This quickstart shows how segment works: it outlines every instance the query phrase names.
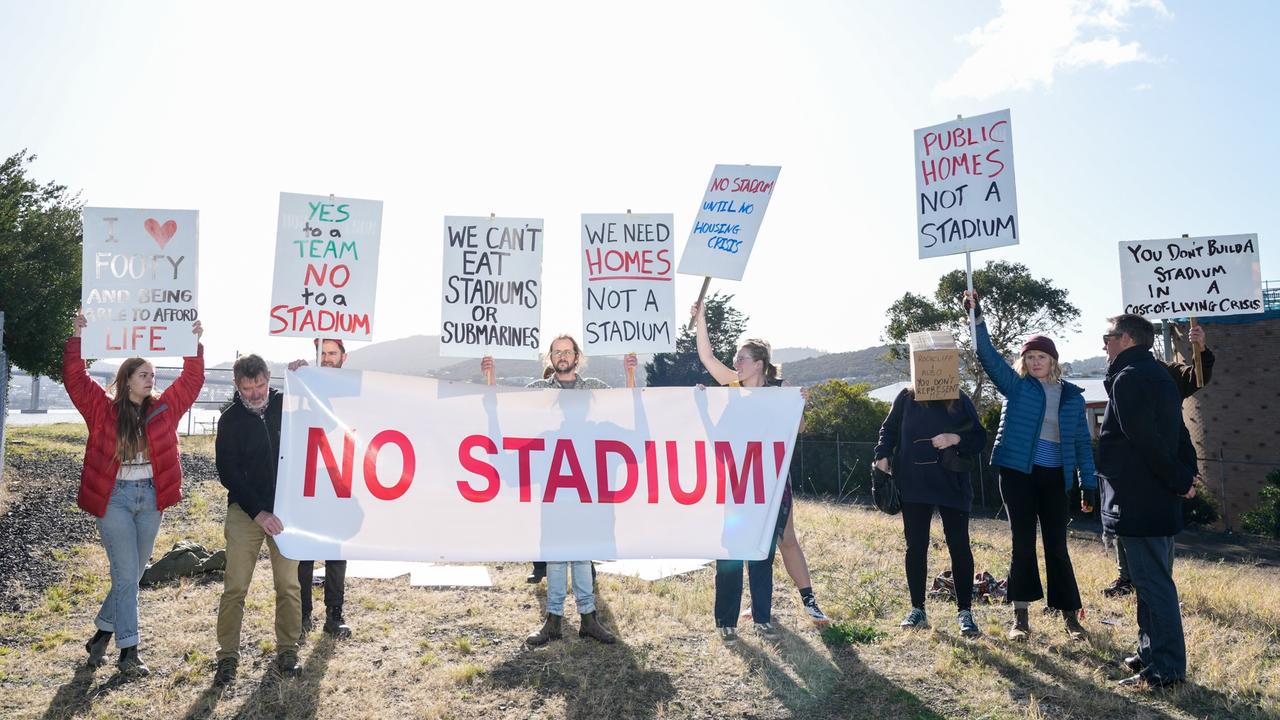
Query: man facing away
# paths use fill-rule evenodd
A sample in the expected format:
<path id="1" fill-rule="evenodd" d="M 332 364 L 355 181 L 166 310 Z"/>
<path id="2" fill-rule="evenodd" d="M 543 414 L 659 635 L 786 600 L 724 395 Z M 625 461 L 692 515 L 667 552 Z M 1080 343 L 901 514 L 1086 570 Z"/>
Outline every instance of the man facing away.
<path id="1" fill-rule="evenodd" d="M 296 562 L 283 557 L 273 538 L 285 529 L 280 519 L 273 514 L 281 428 L 282 394 L 269 387 L 270 369 L 258 354 L 240 357 L 232 367 L 236 393 L 229 407 L 219 417 L 214 455 L 219 478 L 228 491 L 228 505 L 224 531 L 226 542 L 226 567 L 217 620 L 218 651 L 215 684 L 221 686 L 236 680 L 245 600 L 264 539 L 268 545 L 275 589 L 276 669 L 283 675 L 296 675 L 300 670 L 297 651 L 301 625 L 300 589 Z"/>
<path id="2" fill-rule="evenodd" d="M 1165 687 L 1185 681 L 1186 649 L 1177 591 L 1172 575 L 1174 537 L 1182 528 L 1182 499 L 1195 496 L 1196 461 L 1181 414 L 1181 396 L 1166 367 L 1151 355 L 1154 327 L 1142 316 L 1127 314 L 1110 319 L 1111 327 L 1103 337 L 1109 363 L 1105 382 L 1108 398 L 1098 441 L 1101 512 L 1104 526 L 1115 533 L 1125 549 L 1137 598 L 1138 650 L 1123 663 L 1136 674 L 1121 681 L 1122 686 Z"/>
<path id="3" fill-rule="evenodd" d="M 345 578 L 347 567 L 347 560 L 325 560 L 324 565 L 324 599 L 326 615 L 322 631 L 338 639 L 351 637 L 351 631 L 344 619 Z M 298 562 L 298 575 L 301 591 L 302 634 L 306 634 L 313 628 L 312 613 L 312 588 L 315 560 L 304 560 Z M 339 339 L 327 338 L 315 340 L 319 350 L 321 368 L 342 368 L 347 358 L 343 341 Z M 289 363 L 288 370 L 293 371 L 308 364 L 306 360 L 300 359 Z"/>

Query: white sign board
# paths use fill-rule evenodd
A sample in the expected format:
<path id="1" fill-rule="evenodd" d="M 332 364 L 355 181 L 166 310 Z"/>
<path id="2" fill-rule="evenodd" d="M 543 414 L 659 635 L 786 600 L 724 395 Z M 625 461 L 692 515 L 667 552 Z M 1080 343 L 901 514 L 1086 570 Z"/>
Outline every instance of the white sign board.
<path id="1" fill-rule="evenodd" d="M 587 355 L 613 355 L 631 353 L 662 353 L 675 351 L 674 268 L 673 214 L 634 214 L 582 214 L 583 346 Z"/>
<path id="2" fill-rule="evenodd" d="M 85 207 L 83 213 L 82 309 L 89 323 L 82 333 L 82 356 L 89 358 L 108 358 L 142 356 L 194 356 L 197 351 L 197 340 L 191 326 L 199 318 L 197 306 L 198 248 L 198 210 L 129 209 Z"/>
<path id="3" fill-rule="evenodd" d="M 920 258 L 943 256 L 1019 244 L 1019 234 L 1012 136 L 1009 109 L 983 115 L 960 119 L 914 131 L 918 242 Z"/>
<path id="4" fill-rule="evenodd" d="M 373 332 L 382 211 L 381 201 L 281 192 L 280 197 L 276 253 L 268 334 L 274 336 L 370 340 Z"/>
<path id="5" fill-rule="evenodd" d="M 780 171 L 780 166 L 751 166 L 717 165 L 709 182 L 678 267 L 678 273 L 735 280 L 741 280 Z"/>
<path id="6" fill-rule="evenodd" d="M 541 265 L 543 246 L 543 220 L 539 218 L 506 218 L 446 216 L 444 220 L 443 291 L 440 355 L 471 358 L 489 356 L 502 359 L 534 359 L 538 357 L 542 300 Z"/>
<path id="7" fill-rule="evenodd" d="M 543 390 L 509 389 L 366 371 L 306 367 L 286 374 L 281 454 L 274 507 L 286 530 L 276 538 L 284 555 L 296 559 L 483 561 L 618 559 L 665 557 L 762 559 L 770 548 L 803 406 L 799 388 L 652 388 L 641 390 Z"/>
<path id="8" fill-rule="evenodd" d="M 1247 234 L 1120 242 L 1119 247 L 1124 312 L 1142 315 L 1152 319 L 1258 313 L 1264 310 L 1257 234 Z"/>

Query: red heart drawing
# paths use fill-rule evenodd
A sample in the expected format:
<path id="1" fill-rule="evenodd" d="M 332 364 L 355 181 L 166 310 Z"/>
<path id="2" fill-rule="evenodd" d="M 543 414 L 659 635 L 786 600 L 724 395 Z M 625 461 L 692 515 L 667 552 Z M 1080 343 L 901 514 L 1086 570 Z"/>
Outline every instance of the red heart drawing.
<path id="1" fill-rule="evenodd" d="M 148 218 L 144 223 L 144 227 L 162 249 L 167 245 L 177 231 L 177 223 L 173 220 L 169 220 L 162 224 L 154 219 Z"/>

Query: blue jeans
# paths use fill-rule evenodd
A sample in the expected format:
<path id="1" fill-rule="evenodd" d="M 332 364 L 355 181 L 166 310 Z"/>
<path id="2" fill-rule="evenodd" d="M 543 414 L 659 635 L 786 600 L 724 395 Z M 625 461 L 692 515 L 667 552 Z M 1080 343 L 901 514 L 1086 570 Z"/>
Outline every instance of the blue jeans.
<path id="1" fill-rule="evenodd" d="M 1147 667 L 1143 673 L 1165 681 L 1185 680 L 1186 668 L 1185 643 L 1177 589 L 1172 576 L 1174 549 L 1174 537 L 1136 537 L 1122 536 L 1120 540 L 1128 559 L 1130 574 L 1137 598 L 1138 656 Z"/>
<path id="2" fill-rule="evenodd" d="M 572 582 L 577 608 L 580 614 L 594 613 L 595 607 L 591 561 L 573 561 L 571 562 L 547 562 L 547 582 L 546 609 L 548 613 L 560 616 L 564 616 L 564 607 L 567 595 L 570 570 L 572 565 Z"/>
<path id="3" fill-rule="evenodd" d="M 95 520 L 110 563 L 111 588 L 95 620 L 96 627 L 101 630 L 114 633 L 116 646 L 121 649 L 137 646 L 139 641 L 138 600 L 140 579 L 151 555 L 163 514 L 158 510 L 155 490 L 151 479 L 129 481 L 116 480 L 104 517 Z"/>
<path id="4" fill-rule="evenodd" d="M 717 627 L 736 627 L 743 594 L 743 571 L 745 563 L 750 591 L 753 621 L 757 623 L 770 622 L 773 585 L 773 566 L 777 542 L 776 535 L 767 558 L 758 561 L 726 560 L 716 560 L 714 615 Z"/>

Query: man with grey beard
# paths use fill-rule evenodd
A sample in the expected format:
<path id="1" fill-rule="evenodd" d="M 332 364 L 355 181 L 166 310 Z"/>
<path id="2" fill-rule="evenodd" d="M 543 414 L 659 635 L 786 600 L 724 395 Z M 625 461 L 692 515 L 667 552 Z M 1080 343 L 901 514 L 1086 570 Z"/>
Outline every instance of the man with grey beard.
<path id="1" fill-rule="evenodd" d="M 241 627 L 246 597 L 263 541 L 268 543 L 276 595 L 275 609 L 276 669 L 281 675 L 296 675 L 300 670 L 297 651 L 301 625 L 301 601 L 297 562 L 283 557 L 273 537 L 285 530 L 281 520 L 273 513 L 279 452 L 283 395 L 269 386 L 270 371 L 265 361 L 255 354 L 240 357 L 232 367 L 236 394 L 218 421 L 215 454 L 219 480 L 228 489 L 228 506 L 224 530 L 227 557 L 224 584 L 217 617 L 218 652 L 215 685 L 224 686 L 235 680 L 240 653 Z"/>

